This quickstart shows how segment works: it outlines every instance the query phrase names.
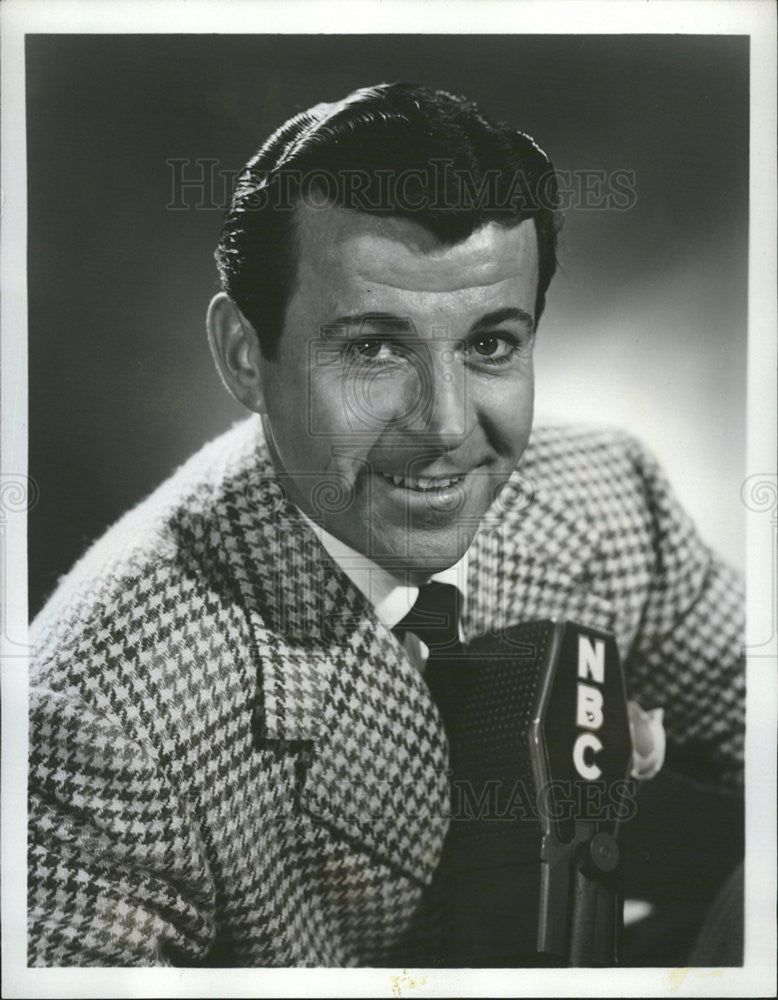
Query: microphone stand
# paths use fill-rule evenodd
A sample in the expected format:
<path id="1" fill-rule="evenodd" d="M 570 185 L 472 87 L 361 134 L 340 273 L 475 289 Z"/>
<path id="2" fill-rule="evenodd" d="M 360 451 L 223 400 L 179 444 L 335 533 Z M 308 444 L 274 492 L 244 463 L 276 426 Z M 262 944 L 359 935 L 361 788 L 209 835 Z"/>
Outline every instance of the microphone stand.
<path id="1" fill-rule="evenodd" d="M 596 967 L 614 966 L 618 962 L 623 910 L 622 877 L 618 845 L 612 834 L 597 830 L 596 823 L 578 822 L 573 840 L 566 843 L 560 840 L 549 830 L 543 836 L 539 918 L 537 946 L 540 952 L 551 955 L 566 965 Z"/>

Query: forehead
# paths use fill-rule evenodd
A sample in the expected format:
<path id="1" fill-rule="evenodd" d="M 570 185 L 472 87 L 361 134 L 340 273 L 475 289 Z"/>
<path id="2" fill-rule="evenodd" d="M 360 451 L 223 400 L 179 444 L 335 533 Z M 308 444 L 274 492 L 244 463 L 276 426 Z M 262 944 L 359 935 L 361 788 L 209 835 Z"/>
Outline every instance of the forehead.
<path id="1" fill-rule="evenodd" d="M 399 297 L 419 305 L 429 301 L 440 303 L 452 298 L 513 294 L 533 309 L 538 270 L 537 240 L 533 220 L 527 219 L 510 228 L 489 222 L 457 244 L 445 247 L 424 227 L 406 218 L 376 216 L 331 206 L 313 208 L 304 204 L 297 207 L 298 264 L 297 287 L 301 293 L 310 292 L 322 304 L 340 305 L 341 296 L 380 294 L 391 299 Z"/>

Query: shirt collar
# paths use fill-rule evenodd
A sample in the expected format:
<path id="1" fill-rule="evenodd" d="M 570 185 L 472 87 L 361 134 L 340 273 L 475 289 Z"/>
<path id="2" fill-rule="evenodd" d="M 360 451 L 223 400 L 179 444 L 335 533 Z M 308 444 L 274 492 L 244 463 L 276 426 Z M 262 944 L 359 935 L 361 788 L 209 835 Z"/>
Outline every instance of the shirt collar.
<path id="1" fill-rule="evenodd" d="M 335 563 L 370 602 L 379 620 L 389 629 L 394 628 L 410 610 L 418 595 L 419 587 L 404 584 L 386 570 L 361 553 L 348 546 L 311 520 L 304 512 L 299 512 Z M 465 552 L 461 559 L 450 567 L 432 575 L 429 579 L 456 586 L 462 595 L 463 607 L 466 596 L 467 564 L 469 553 Z"/>

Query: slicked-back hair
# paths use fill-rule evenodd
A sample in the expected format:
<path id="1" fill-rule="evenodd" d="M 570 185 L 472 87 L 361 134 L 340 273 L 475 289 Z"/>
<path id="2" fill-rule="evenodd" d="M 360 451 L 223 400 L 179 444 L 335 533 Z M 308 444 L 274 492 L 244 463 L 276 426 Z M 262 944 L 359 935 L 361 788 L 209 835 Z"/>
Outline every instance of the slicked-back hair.
<path id="1" fill-rule="evenodd" d="M 222 286 L 255 329 L 264 356 L 275 358 L 287 304 L 293 292 L 297 268 L 297 252 L 294 209 L 303 197 L 318 207 L 328 204 L 371 214 L 408 218 L 429 230 L 444 246 L 460 242 L 489 221 L 510 227 L 528 218 L 534 219 L 539 249 L 539 278 L 535 308 L 536 322 L 544 309 L 546 291 L 556 268 L 556 247 L 559 215 L 557 183 L 551 161 L 530 136 L 511 127 L 490 121 L 473 102 L 451 94 L 407 83 L 390 83 L 359 89 L 338 102 L 320 104 L 296 115 L 275 131 L 239 174 L 215 254 Z"/>

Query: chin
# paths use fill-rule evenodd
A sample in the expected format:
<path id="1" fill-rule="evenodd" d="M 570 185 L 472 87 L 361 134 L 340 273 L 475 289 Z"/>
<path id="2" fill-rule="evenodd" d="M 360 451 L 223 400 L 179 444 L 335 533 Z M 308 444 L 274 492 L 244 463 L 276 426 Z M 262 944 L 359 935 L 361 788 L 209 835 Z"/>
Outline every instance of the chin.
<path id="1" fill-rule="evenodd" d="M 426 546 L 414 542 L 411 547 L 411 555 L 406 558 L 404 568 L 412 574 L 412 578 L 422 579 L 453 566 L 461 559 L 468 547 L 467 543 L 460 539 L 454 539 L 448 547 L 441 544 Z M 399 561 L 396 556 L 394 562 L 396 566 Z"/>

